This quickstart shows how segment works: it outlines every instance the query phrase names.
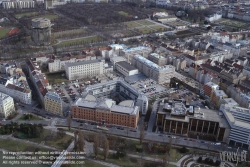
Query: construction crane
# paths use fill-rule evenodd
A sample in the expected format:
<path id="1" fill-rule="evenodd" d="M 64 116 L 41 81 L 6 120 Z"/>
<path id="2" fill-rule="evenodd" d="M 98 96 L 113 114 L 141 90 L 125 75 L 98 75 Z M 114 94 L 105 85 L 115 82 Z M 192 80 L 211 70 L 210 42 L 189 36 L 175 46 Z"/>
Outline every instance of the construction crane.
<path id="1" fill-rule="evenodd" d="M 198 52 L 195 58 L 195 61 L 194 66 L 195 64 L 194 71 L 194 78 L 196 78 L 197 70 L 198 66 L 196 62 L 198 61 L 200 54 L 200 50 L 198 48 Z"/>

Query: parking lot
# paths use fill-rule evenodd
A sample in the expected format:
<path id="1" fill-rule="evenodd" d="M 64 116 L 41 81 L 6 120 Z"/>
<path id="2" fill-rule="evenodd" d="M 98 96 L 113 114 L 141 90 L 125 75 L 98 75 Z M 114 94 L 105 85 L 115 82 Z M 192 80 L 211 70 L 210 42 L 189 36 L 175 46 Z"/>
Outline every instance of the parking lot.
<path id="1" fill-rule="evenodd" d="M 148 98 L 149 100 L 153 98 L 157 98 L 162 95 L 167 93 L 168 89 L 169 88 L 163 87 L 163 86 L 156 83 L 157 82 L 151 79 L 144 79 L 139 81 L 138 81 L 131 85 L 132 86 L 137 90 L 143 94 L 145 94 Z"/>

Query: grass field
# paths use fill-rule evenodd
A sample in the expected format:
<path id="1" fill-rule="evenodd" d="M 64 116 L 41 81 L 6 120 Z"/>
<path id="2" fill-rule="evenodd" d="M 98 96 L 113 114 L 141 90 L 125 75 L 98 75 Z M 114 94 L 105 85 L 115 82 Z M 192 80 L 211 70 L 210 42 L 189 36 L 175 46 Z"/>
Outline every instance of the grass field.
<path id="1" fill-rule="evenodd" d="M 0 38 L 2 38 L 10 31 L 8 29 L 0 29 Z"/>
<path id="2" fill-rule="evenodd" d="M 66 31 L 55 33 L 53 34 L 55 38 L 58 38 L 64 35 L 70 35 L 81 34 L 79 33 L 84 34 L 86 34 L 88 32 L 87 29 L 77 29 L 73 30 Z"/>
<path id="3" fill-rule="evenodd" d="M 153 32 L 155 31 L 149 28 L 138 28 L 139 32 L 143 34 L 148 34 Z"/>
<path id="4" fill-rule="evenodd" d="M 248 24 L 245 22 L 238 21 L 236 20 L 224 19 L 220 19 L 220 20 L 216 22 L 216 23 L 231 27 L 242 28 L 247 26 Z"/>
<path id="5" fill-rule="evenodd" d="M 36 151 L 38 149 L 40 151 L 49 151 L 49 149 L 47 149 L 40 147 L 29 144 L 22 142 L 9 139 L 0 139 L 0 148 L 12 151 L 23 151 L 27 150 L 32 151 Z"/>
<path id="6" fill-rule="evenodd" d="M 37 15 L 39 13 L 37 12 L 26 12 L 28 13 L 23 13 L 15 14 L 16 19 L 17 18 L 28 17 L 33 17 Z"/>
<path id="7" fill-rule="evenodd" d="M 137 20 L 139 21 L 135 21 L 138 23 L 144 25 L 152 25 L 156 23 L 146 20 Z"/>
<path id="8" fill-rule="evenodd" d="M 155 29 L 157 31 L 166 31 L 164 30 L 168 28 L 165 27 L 160 25 L 156 25 L 154 26 L 150 26 L 150 28 Z"/>
<path id="9" fill-rule="evenodd" d="M 183 35 L 192 34 L 194 32 L 187 30 L 182 30 L 184 31 L 179 31 L 174 34 L 178 35 Z"/>
<path id="10" fill-rule="evenodd" d="M 46 15 L 41 15 L 33 18 L 46 18 L 52 20 L 58 18 L 58 15 L 52 14 L 44 14 Z"/>
<path id="11" fill-rule="evenodd" d="M 125 22 L 124 24 L 129 28 L 133 28 L 141 26 L 141 25 L 135 22 Z"/>
<path id="12" fill-rule="evenodd" d="M 120 11 L 117 13 L 123 16 L 128 16 L 129 14 L 123 11 Z"/>
<path id="13" fill-rule="evenodd" d="M 47 73 L 47 77 L 50 84 L 52 85 L 56 83 L 67 82 L 68 81 L 66 77 L 61 75 L 65 73 L 63 72 L 59 72 L 57 73 Z"/>
<path id="14" fill-rule="evenodd" d="M 33 116 L 29 119 L 24 119 L 25 117 L 23 114 L 18 120 L 32 121 L 35 120 L 42 120 L 42 119 L 36 116 L 32 115 Z"/>
<path id="15" fill-rule="evenodd" d="M 98 36 L 94 36 L 90 37 L 85 37 L 77 39 L 75 39 L 64 41 L 56 45 L 59 47 L 63 47 L 73 45 L 80 45 L 86 43 L 84 44 L 88 43 L 87 44 L 96 42 L 100 42 L 104 39 L 102 37 Z"/>

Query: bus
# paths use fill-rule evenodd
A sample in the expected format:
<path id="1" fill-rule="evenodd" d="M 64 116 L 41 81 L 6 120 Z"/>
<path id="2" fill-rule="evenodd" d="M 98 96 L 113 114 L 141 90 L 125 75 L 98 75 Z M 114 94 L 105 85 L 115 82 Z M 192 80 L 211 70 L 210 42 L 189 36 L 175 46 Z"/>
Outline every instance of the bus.
<path id="1" fill-rule="evenodd" d="M 103 127 L 97 126 L 97 129 L 105 130 L 108 131 L 109 129 L 105 127 Z"/>

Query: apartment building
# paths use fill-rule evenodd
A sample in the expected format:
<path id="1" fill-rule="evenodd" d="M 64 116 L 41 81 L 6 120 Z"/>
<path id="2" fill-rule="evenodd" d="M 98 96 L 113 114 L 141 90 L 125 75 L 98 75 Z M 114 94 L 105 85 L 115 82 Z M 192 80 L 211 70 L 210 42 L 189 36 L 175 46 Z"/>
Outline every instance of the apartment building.
<path id="1" fill-rule="evenodd" d="M 219 85 L 216 84 L 212 82 L 209 82 L 203 85 L 203 90 L 201 90 L 201 94 L 205 95 L 206 96 L 211 97 L 213 89 L 214 90 L 219 90 Z"/>
<path id="2" fill-rule="evenodd" d="M 160 66 L 167 65 L 168 59 L 167 61 L 167 57 L 162 56 L 156 53 L 151 53 L 148 57 L 149 60 Z"/>
<path id="3" fill-rule="evenodd" d="M 18 102 L 26 104 L 31 104 L 32 99 L 31 96 L 31 91 L 27 82 L 26 77 L 22 70 L 23 69 L 18 68 L 16 66 L 9 68 L 7 72 L 10 76 L 6 76 L 4 79 L 4 74 L 2 78 L 0 78 L 0 92 L 4 93 L 10 96 L 15 100 Z"/>
<path id="4" fill-rule="evenodd" d="M 133 75 L 138 74 L 138 69 L 136 69 L 136 68 L 125 61 L 119 61 L 121 62 L 117 62 L 115 65 L 115 69 L 126 77 L 126 76 L 130 76 Z"/>
<path id="5" fill-rule="evenodd" d="M 230 145 L 231 145 L 245 149 L 250 149 L 250 113 L 249 109 L 244 108 L 240 107 L 237 107 L 226 104 L 222 105 L 221 104 L 220 111 L 222 111 L 229 124 L 231 129 L 230 134 L 226 142 Z"/>
<path id="6" fill-rule="evenodd" d="M 150 47 L 143 46 L 140 46 L 132 48 L 127 48 L 122 50 L 120 56 L 122 56 L 127 59 L 125 60 L 129 63 L 131 63 L 134 56 L 137 55 L 141 55 L 143 57 L 148 58 L 149 54 L 152 52 L 152 48 Z"/>
<path id="7" fill-rule="evenodd" d="M 45 110 L 52 113 L 57 115 L 61 115 L 62 117 L 63 113 L 62 100 L 60 96 L 57 93 L 53 92 L 47 92 L 45 96 L 44 97 L 44 102 Z"/>
<path id="8" fill-rule="evenodd" d="M 3 1 L 2 4 L 3 8 L 6 9 L 17 9 L 30 8 L 34 8 L 35 6 L 35 1 L 12 1 L 14 2 L 7 1 Z"/>
<path id="9" fill-rule="evenodd" d="M 87 94 L 84 98 L 80 98 L 75 101 L 72 105 L 72 116 L 74 119 L 78 119 L 91 120 L 96 122 L 122 126 L 124 126 L 132 128 L 136 128 L 139 118 L 139 108 L 138 106 L 134 106 L 134 102 L 133 100 L 129 100 L 121 102 L 119 103 L 121 104 L 116 105 L 116 102 L 111 99 L 104 99 L 98 102 L 95 96 Z"/>
<path id="10" fill-rule="evenodd" d="M 136 68 L 146 76 L 156 81 L 161 84 L 162 83 L 170 83 L 170 80 L 172 75 L 175 71 L 175 68 L 171 65 L 159 66 L 151 61 L 139 55 L 135 55 L 132 60 L 132 65 Z"/>
<path id="11" fill-rule="evenodd" d="M 105 82 L 87 86 L 84 90 L 83 94 L 89 94 L 93 95 L 98 99 L 109 98 L 114 99 L 118 99 L 121 101 L 129 100 L 133 100 L 135 105 L 139 107 L 139 111 L 140 111 L 142 115 L 145 115 L 148 109 L 148 98 L 143 94 L 134 88 L 129 84 L 124 81 L 123 79 L 119 78 L 117 80 L 113 80 Z"/>
<path id="12" fill-rule="evenodd" d="M 62 71 L 66 70 L 65 69 L 65 64 L 68 63 L 72 63 L 84 61 L 95 60 L 96 58 L 97 57 L 93 54 L 86 54 L 88 55 L 83 55 L 74 57 L 71 55 L 69 55 L 66 57 L 59 59 L 50 60 L 48 63 L 48 66 L 49 72 Z"/>
<path id="13" fill-rule="evenodd" d="M 232 98 L 224 98 L 223 100 L 222 98 L 221 104 L 227 104 L 231 106 L 239 107 L 239 104 Z"/>
<path id="14" fill-rule="evenodd" d="M 156 119 L 156 126 L 164 132 L 174 134 L 185 136 L 192 138 L 196 138 L 217 141 L 226 142 L 228 138 L 230 131 L 230 127 L 226 119 L 220 116 L 218 111 L 214 110 L 202 109 L 191 106 L 181 101 L 175 100 L 165 100 L 160 103 Z"/>
<path id="15" fill-rule="evenodd" d="M 13 98 L 8 95 L 4 94 L 5 93 L 0 93 L 0 117 L 4 117 L 5 118 L 9 116 L 10 115 L 15 111 L 14 102 Z"/>
<path id="16" fill-rule="evenodd" d="M 221 105 L 224 98 L 228 98 L 228 95 L 222 90 L 212 90 L 211 99 L 210 97 L 211 102 L 215 108 L 215 109 L 219 109 L 220 105 Z"/>
<path id="17" fill-rule="evenodd" d="M 33 59 L 26 59 L 27 70 L 28 70 L 29 77 L 31 80 L 36 92 L 37 92 L 38 97 L 34 97 L 37 98 L 38 98 L 39 101 L 43 108 L 44 108 L 44 97 L 48 91 L 49 89 L 50 91 L 51 87 L 45 74 L 41 73 L 41 70 L 38 65 L 34 65 L 36 64 L 31 60 Z"/>
<path id="18" fill-rule="evenodd" d="M 66 63 L 65 66 L 66 77 L 70 80 L 73 80 L 81 78 L 92 77 L 97 75 L 101 75 L 105 73 L 105 60 L 103 59 L 94 59 L 96 60 L 91 60 L 78 62 L 72 63 Z"/>

